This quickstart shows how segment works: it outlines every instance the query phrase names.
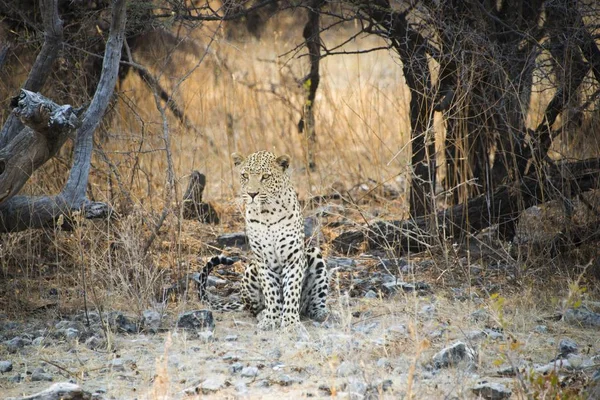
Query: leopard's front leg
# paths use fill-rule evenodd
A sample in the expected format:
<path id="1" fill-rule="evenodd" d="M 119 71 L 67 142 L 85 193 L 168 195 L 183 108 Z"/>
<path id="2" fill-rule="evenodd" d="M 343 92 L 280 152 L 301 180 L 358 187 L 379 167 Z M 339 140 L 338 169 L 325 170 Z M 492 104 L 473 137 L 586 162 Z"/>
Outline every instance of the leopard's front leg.
<path id="1" fill-rule="evenodd" d="M 299 318 L 302 284 L 304 279 L 306 258 L 303 249 L 299 249 L 288 258 L 289 261 L 284 266 L 282 271 L 283 285 L 283 300 L 284 298 L 282 321 L 282 328 L 286 328 L 300 323 L 300 316 Z"/>
<path id="2" fill-rule="evenodd" d="M 259 329 L 264 330 L 273 330 L 278 328 L 280 324 L 281 306 L 280 291 L 281 293 L 281 277 L 267 265 L 263 263 L 258 268 L 261 287 L 264 297 L 265 307 L 262 318 L 258 324 Z"/>

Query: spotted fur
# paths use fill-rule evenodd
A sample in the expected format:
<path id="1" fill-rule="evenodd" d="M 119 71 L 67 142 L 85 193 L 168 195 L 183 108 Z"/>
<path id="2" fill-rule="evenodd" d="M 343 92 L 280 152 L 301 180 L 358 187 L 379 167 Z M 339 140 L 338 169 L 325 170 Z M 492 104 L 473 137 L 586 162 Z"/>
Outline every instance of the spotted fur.
<path id="1" fill-rule="evenodd" d="M 258 327 L 266 330 L 280 327 L 285 328 L 299 323 L 301 314 L 317 320 L 323 320 L 327 314 L 325 302 L 328 290 L 328 273 L 319 248 L 305 249 L 303 219 L 296 193 L 285 171 L 289 165 L 289 156 L 276 157 L 268 151 L 260 151 L 245 158 L 236 154 L 231 155 L 239 171 L 243 200 L 245 204 L 246 232 L 255 258 L 246 268 L 242 284 L 241 303 L 211 301 L 213 307 L 220 310 L 229 311 L 245 308 L 257 316 L 260 312 L 262 316 Z M 207 277 L 211 269 L 207 265 L 205 271 Z"/>

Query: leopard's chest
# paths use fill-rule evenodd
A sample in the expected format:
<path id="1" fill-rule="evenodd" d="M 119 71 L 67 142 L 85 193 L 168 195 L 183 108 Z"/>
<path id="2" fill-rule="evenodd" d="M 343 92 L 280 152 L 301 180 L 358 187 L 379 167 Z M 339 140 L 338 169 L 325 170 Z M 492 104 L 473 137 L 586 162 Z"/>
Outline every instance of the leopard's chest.
<path id="1" fill-rule="evenodd" d="M 292 207 L 288 208 L 284 207 L 270 208 L 263 207 L 259 208 L 248 207 L 246 210 L 246 229 L 250 245 L 255 255 L 263 260 L 274 268 L 279 268 L 284 264 L 288 254 L 302 248 L 303 244 L 303 232 L 300 213 L 298 207 Z"/>

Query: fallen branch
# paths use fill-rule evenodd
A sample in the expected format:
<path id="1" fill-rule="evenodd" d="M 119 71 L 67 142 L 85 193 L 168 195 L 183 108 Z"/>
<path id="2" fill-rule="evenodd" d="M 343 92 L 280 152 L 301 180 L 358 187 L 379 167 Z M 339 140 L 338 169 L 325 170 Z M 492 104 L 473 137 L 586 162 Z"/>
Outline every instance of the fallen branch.
<path id="1" fill-rule="evenodd" d="M 509 238 L 514 232 L 514 226 L 521 212 L 529 207 L 563 196 L 572 197 L 598 187 L 600 183 L 600 159 L 595 158 L 576 162 L 564 162 L 549 166 L 546 181 L 539 181 L 534 173 L 524 177 L 522 181 L 516 185 L 499 187 L 491 196 L 481 195 L 474 198 L 465 203 L 454 206 L 440 212 L 433 216 L 425 216 L 409 220 L 397 221 L 381 221 L 370 224 L 366 234 L 360 235 L 354 231 L 346 232 L 335 239 L 346 248 L 359 246 L 348 242 L 367 240 L 369 247 L 373 249 L 390 249 L 419 252 L 425 250 L 430 246 L 450 238 L 459 241 L 468 234 L 476 232 L 495 224 L 499 225 L 499 231 Z M 433 217 L 437 234 L 427 233 Z"/>

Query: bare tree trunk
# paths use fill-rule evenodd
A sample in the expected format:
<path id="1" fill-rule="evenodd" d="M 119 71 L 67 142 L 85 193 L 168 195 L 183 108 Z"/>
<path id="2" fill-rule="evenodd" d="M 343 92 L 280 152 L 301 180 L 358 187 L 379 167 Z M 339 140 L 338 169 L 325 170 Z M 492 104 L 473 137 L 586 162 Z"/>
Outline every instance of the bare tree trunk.
<path id="1" fill-rule="evenodd" d="M 305 138 L 308 166 L 311 171 L 315 171 L 316 167 L 315 156 L 316 140 L 316 133 L 314 113 L 314 105 L 316 94 L 320 80 L 319 67 L 321 55 L 320 48 L 321 44 L 320 35 L 320 8 L 323 4 L 323 0 L 312 0 L 308 8 L 308 19 L 303 32 L 303 36 L 305 40 L 309 55 L 310 65 L 310 72 L 303 80 L 303 85 L 306 90 L 306 100 L 303 108 L 304 114 L 300 120 L 298 126 L 300 132 Z"/>
<path id="2" fill-rule="evenodd" d="M 126 0 L 113 0 L 112 9 L 112 17 L 109 36 L 106 46 L 101 77 L 92 101 L 84 115 L 82 124 L 77 133 L 77 137 L 75 141 L 74 160 L 67 182 L 60 194 L 53 196 L 34 197 L 22 196 L 15 196 L 3 202 L 0 206 L 0 232 L 7 232 L 47 226 L 54 223 L 60 215 L 68 215 L 71 211 L 83 209 L 85 214 L 90 215 L 102 207 L 88 201 L 85 195 L 88 181 L 93 145 L 93 134 L 105 112 L 109 102 L 113 94 L 118 75 L 119 65 L 124 36 L 126 17 Z"/>
<path id="3" fill-rule="evenodd" d="M 55 61 L 58 55 L 63 36 L 63 23 L 58 14 L 58 0 L 40 0 L 40 9 L 43 21 L 44 29 L 44 43 L 40 52 L 38 55 L 27 79 L 23 86 L 23 89 L 35 92 L 40 91 L 45 83 Z M 0 148 L 5 147 L 13 138 L 19 134 L 23 126 L 19 119 L 11 114 L 0 132 Z"/>
<path id="4" fill-rule="evenodd" d="M 383 28 L 394 48 L 400 56 L 403 66 L 403 73 L 411 94 L 410 109 L 412 156 L 411 162 L 413 170 L 411 178 L 410 199 L 410 215 L 415 217 L 432 213 L 434 209 L 435 167 L 435 144 L 432 131 L 433 121 L 433 99 L 431 95 L 431 75 L 429 69 L 424 38 L 409 26 L 406 15 L 392 10 L 390 2 L 386 0 L 378 0 L 365 4 L 365 11 L 373 21 Z"/>

